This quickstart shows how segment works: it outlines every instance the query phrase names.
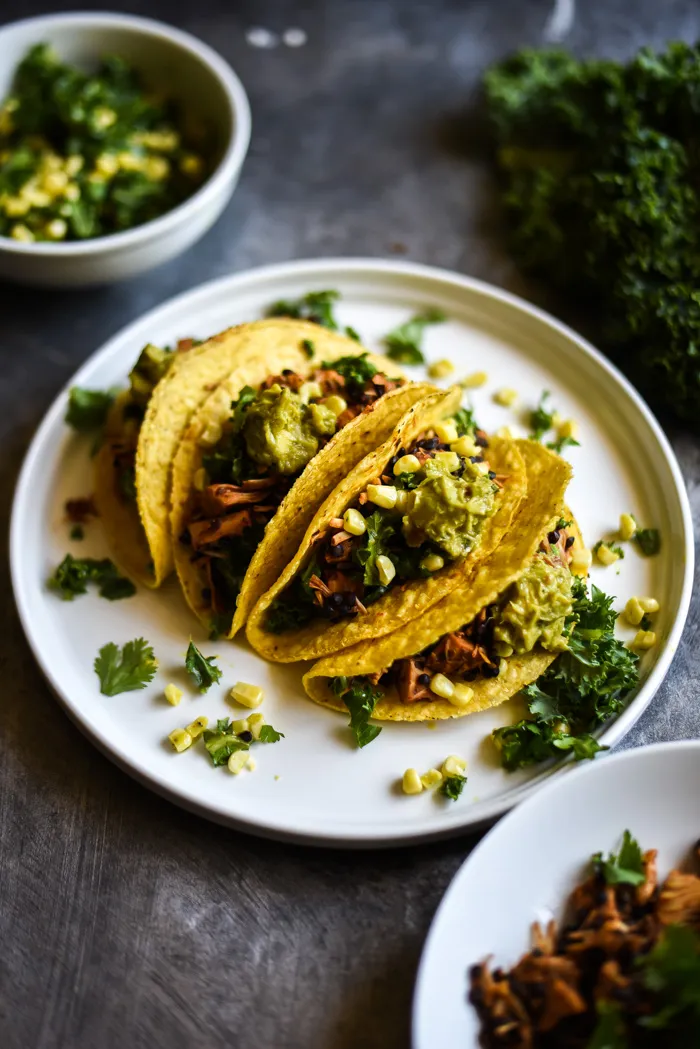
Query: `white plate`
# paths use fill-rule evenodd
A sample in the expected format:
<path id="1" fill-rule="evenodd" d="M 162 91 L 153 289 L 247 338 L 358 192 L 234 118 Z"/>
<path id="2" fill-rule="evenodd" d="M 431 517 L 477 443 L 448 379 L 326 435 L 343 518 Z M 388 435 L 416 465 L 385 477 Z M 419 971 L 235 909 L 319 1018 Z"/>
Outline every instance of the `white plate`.
<path id="1" fill-rule="evenodd" d="M 243 643 L 207 643 L 172 581 L 162 590 L 112 604 L 92 594 L 64 604 L 45 588 L 45 579 L 69 548 L 77 556 L 108 554 L 97 524 L 83 543 L 69 543 L 61 511 L 66 498 L 91 492 L 88 443 L 64 427 L 65 390 L 50 409 L 29 450 L 16 492 L 11 537 L 13 587 L 25 631 L 43 671 L 69 713 L 97 745 L 131 774 L 180 804 L 228 824 L 266 834 L 313 842 L 373 845 L 422 840 L 454 833 L 498 816 L 550 775 L 564 775 L 564 769 L 505 774 L 484 742 L 493 727 L 515 720 L 512 704 L 462 720 L 427 725 L 386 725 L 379 739 L 361 752 L 353 748 L 343 717 L 308 702 L 300 686 L 301 668 L 263 664 Z M 679 469 L 664 435 L 635 391 L 603 358 L 573 332 L 521 300 L 476 281 L 450 273 L 415 265 L 367 260 L 321 260 L 270 267 L 211 283 L 161 306 L 124 330 L 86 362 L 71 382 L 87 387 L 106 387 L 123 382 L 141 346 L 148 341 L 168 343 L 183 335 L 205 336 L 239 322 L 261 316 L 271 302 L 328 286 L 341 290 L 340 320 L 357 328 L 370 345 L 421 306 L 442 306 L 450 321 L 427 330 L 426 347 L 429 358 L 449 357 L 457 366 L 456 376 L 484 369 L 491 381 L 472 397 L 482 425 L 490 429 L 517 421 L 517 414 L 494 404 L 490 395 L 501 385 L 518 389 L 523 407 L 533 407 L 545 387 L 552 391 L 552 404 L 579 421 L 581 448 L 569 452 L 575 471 L 569 499 L 590 543 L 615 526 L 621 511 L 633 511 L 641 522 L 662 529 L 662 555 L 645 560 L 631 549 L 619 568 L 594 569 L 593 580 L 616 594 L 619 608 L 631 594 L 654 594 L 663 606 L 655 625 L 661 642 L 644 660 L 644 684 L 625 712 L 603 735 L 607 744 L 617 742 L 646 708 L 669 666 L 685 620 L 691 588 L 693 551 L 690 512 Z M 163 701 L 162 688 L 171 680 L 184 684 L 183 657 L 190 633 L 208 654 L 218 653 L 228 686 L 238 679 L 260 683 L 266 689 L 265 715 L 287 737 L 277 745 L 257 748 L 258 771 L 236 777 L 212 767 L 203 748 L 176 755 L 165 738 L 170 731 L 202 713 L 211 719 L 231 712 L 222 686 L 198 697 L 189 691 L 176 710 Z M 140 635 L 151 641 L 162 668 L 149 689 L 108 698 L 100 694 L 92 666 L 97 650 L 108 641 L 122 642 Z M 469 786 L 456 804 L 430 794 L 404 797 L 395 785 L 407 765 L 427 770 L 455 751 L 469 759 Z"/>
<path id="2" fill-rule="evenodd" d="M 413 1049 L 433 1049 L 440 1045 L 479 1049 L 477 1015 L 467 1000 L 469 967 L 492 955 L 494 965 L 510 968 L 530 945 L 530 925 L 536 920 L 560 919 L 568 895 L 584 874 L 586 865 L 593 852 L 617 850 L 624 830 L 629 829 L 644 849 L 657 848 L 660 877 L 687 860 L 700 832 L 697 800 L 700 795 L 700 741 L 659 744 L 586 764 L 559 782 L 548 785 L 498 824 L 478 845 L 456 875 L 437 912 L 427 940 L 418 973 L 413 1012 Z"/>

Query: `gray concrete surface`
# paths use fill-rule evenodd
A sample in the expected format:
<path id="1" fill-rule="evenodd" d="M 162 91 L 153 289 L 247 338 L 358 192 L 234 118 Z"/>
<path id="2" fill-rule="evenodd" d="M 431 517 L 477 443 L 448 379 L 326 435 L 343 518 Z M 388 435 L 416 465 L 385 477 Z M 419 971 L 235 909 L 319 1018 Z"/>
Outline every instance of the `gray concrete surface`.
<path id="1" fill-rule="evenodd" d="M 3 563 L 0 641 L 0 1043 L 4 1049 L 154 1049 L 231 1049 L 398 1049 L 408 1044 L 410 1000 L 417 960 L 431 917 L 455 870 L 474 844 L 474 837 L 419 848 L 360 854 L 313 850 L 265 842 L 227 831 L 180 811 L 132 782 L 89 745 L 56 705 L 32 660 L 17 621 Z M 252 146 L 239 189 L 219 225 L 187 255 L 138 282 L 94 291 L 46 293 L 0 285 L 0 505 L 7 518 L 20 459 L 44 411 L 79 363 L 117 329 L 153 305 L 207 279 L 269 261 L 333 254 L 388 256 L 400 243 L 410 259 L 450 267 L 528 294 L 509 262 L 475 106 L 479 76 L 487 63 L 520 44 L 540 44 L 554 5 L 547 0 L 393 0 L 314 0 L 308 3 L 157 0 L 125 4 L 111 6 L 167 19 L 201 36 L 231 60 L 250 93 L 254 123 Z M 580 0 L 564 42 L 578 51 L 627 57 L 640 44 L 700 36 L 700 8 L 692 1 Z M 700 735 L 697 652 L 700 605 L 696 599 L 684 639 L 667 680 L 625 746 Z M 279 32 L 298 25 L 309 34 L 305 47 L 262 50 L 249 47 L 244 34 L 253 25 Z M 696 520 L 700 515 L 700 448 L 695 438 L 670 433 L 689 484 Z M 31 0 L 0 0 L 0 23 L 62 5 Z"/>

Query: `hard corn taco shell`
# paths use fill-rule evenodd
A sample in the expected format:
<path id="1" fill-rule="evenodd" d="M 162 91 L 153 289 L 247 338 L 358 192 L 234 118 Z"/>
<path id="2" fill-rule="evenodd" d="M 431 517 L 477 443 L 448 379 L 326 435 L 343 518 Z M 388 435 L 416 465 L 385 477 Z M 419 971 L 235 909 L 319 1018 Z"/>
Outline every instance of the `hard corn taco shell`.
<path id="1" fill-rule="evenodd" d="M 533 441 L 517 441 L 527 468 L 527 491 L 518 508 L 509 531 L 495 550 L 473 567 L 468 577 L 441 601 L 420 617 L 375 642 L 363 642 L 334 656 L 319 660 L 302 679 L 308 695 L 320 705 L 347 712 L 344 702 L 328 688 L 329 679 L 338 676 L 359 676 L 384 671 L 399 659 L 416 655 L 448 633 L 458 630 L 473 619 L 485 607 L 494 602 L 522 573 L 535 555 L 543 535 L 563 511 L 568 520 L 572 515 L 564 507 L 564 497 L 572 469 L 562 458 Z M 380 720 L 419 721 L 460 717 L 498 705 L 517 693 L 525 685 L 537 679 L 555 658 L 557 654 L 536 650 L 531 653 L 507 658 L 505 669 L 495 678 L 481 678 L 469 683 L 475 693 L 468 707 L 458 709 L 446 700 L 437 698 L 433 702 L 409 704 L 401 703 L 392 688 L 377 704 L 372 717 Z M 580 534 L 574 522 L 572 532 L 580 544 Z"/>
<path id="2" fill-rule="evenodd" d="M 227 636 L 232 637 L 244 625 L 253 606 L 278 577 L 297 549 L 317 508 L 354 465 L 392 433 L 398 421 L 411 405 L 436 389 L 432 384 L 409 384 L 385 394 L 341 429 L 308 464 L 287 494 L 270 523 L 246 573 Z M 354 340 L 306 323 L 300 337 L 309 337 L 307 329 L 313 328 L 314 358 L 293 359 L 294 347 L 301 339 L 290 340 L 274 354 L 267 349 L 241 363 L 206 400 L 192 418 L 173 461 L 171 499 L 171 529 L 175 565 L 187 603 L 205 625 L 211 625 L 212 613 L 208 579 L 201 560 L 193 560 L 191 547 L 179 540 L 189 521 L 196 493 L 194 482 L 205 452 L 230 415 L 232 403 L 246 384 L 256 388 L 271 374 L 290 368 L 303 375 L 310 374 L 322 362 L 367 352 Z M 402 370 L 382 355 L 368 354 L 368 358 L 383 373 L 395 378 Z"/>
<path id="3" fill-rule="evenodd" d="M 433 606 L 469 577 L 474 567 L 496 547 L 508 529 L 526 489 L 525 464 L 516 442 L 493 439 L 489 442 L 488 456 L 490 465 L 497 473 L 508 475 L 508 480 L 498 500 L 496 511 L 484 524 L 479 545 L 472 553 L 426 578 L 415 579 L 393 588 L 369 607 L 366 613 L 334 623 L 319 619 L 299 629 L 276 635 L 265 630 L 265 619 L 270 605 L 304 566 L 316 536 L 327 528 L 331 518 L 340 517 L 374 478 L 382 473 L 388 460 L 441 419 L 453 415 L 459 406 L 462 392 L 457 386 L 428 396 L 408 410 L 389 439 L 360 462 L 336 488 L 315 515 L 295 556 L 275 584 L 259 601 L 250 616 L 247 633 L 250 644 L 262 655 L 271 661 L 286 662 L 318 658 L 347 648 L 367 639 L 377 639 L 418 617 Z"/>

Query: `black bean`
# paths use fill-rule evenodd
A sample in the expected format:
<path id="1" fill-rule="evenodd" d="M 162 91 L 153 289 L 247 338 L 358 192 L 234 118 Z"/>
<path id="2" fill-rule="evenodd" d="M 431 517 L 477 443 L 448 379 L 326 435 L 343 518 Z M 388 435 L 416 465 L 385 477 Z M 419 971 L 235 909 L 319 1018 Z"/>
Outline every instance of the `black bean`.
<path id="1" fill-rule="evenodd" d="M 238 734 L 239 739 L 244 742 L 249 743 L 253 740 L 253 735 L 251 731 L 246 730 Z"/>
<path id="2" fill-rule="evenodd" d="M 211 588 L 207 587 L 203 587 L 201 593 L 202 599 L 207 602 L 211 600 L 212 593 Z"/>
<path id="3" fill-rule="evenodd" d="M 492 678 L 499 675 L 499 665 L 492 666 L 485 664 L 483 668 L 483 675 L 488 678 Z"/>
<path id="4" fill-rule="evenodd" d="M 493 480 L 494 478 L 495 480 L 496 475 L 495 471 L 490 470 L 488 474 L 489 479 Z"/>
<path id="5" fill-rule="evenodd" d="M 189 530 L 185 529 L 180 535 L 179 540 L 182 544 L 187 546 L 191 545 L 191 540 Z"/>
<path id="6" fill-rule="evenodd" d="M 283 369 L 281 375 L 286 376 L 294 374 L 292 369 L 288 368 L 284 368 L 286 369 Z"/>
<path id="7" fill-rule="evenodd" d="M 548 535 L 548 540 L 551 545 L 555 545 L 558 543 L 560 536 L 560 532 L 557 530 L 552 530 Z"/>
<path id="8" fill-rule="evenodd" d="M 470 462 L 475 464 L 478 463 L 484 462 L 484 457 L 482 456 L 470 456 L 469 458 Z"/>
<path id="9" fill-rule="evenodd" d="M 575 537 L 573 536 L 568 536 L 565 542 L 565 547 L 567 550 L 569 549 L 574 545 L 575 541 Z"/>
<path id="10" fill-rule="evenodd" d="M 488 442 L 485 436 L 482 436 L 476 433 L 475 439 L 475 443 L 478 447 L 487 448 L 488 446 Z"/>
<path id="11" fill-rule="evenodd" d="M 426 673 L 419 675 L 417 680 L 419 684 L 424 685 L 424 686 L 429 684 L 431 679 L 429 674 Z"/>

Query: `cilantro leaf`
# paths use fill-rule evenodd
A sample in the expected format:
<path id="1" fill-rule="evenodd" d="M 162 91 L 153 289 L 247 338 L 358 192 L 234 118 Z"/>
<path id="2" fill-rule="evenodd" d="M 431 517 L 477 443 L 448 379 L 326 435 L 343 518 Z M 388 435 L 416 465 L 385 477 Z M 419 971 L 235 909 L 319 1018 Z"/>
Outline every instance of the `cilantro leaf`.
<path id="1" fill-rule="evenodd" d="M 472 408 L 462 407 L 454 414 L 453 419 L 456 426 L 459 437 L 466 435 L 473 435 L 478 428 Z"/>
<path id="2" fill-rule="evenodd" d="M 349 393 L 353 395 L 359 395 L 364 389 L 368 381 L 372 379 L 379 369 L 369 360 L 368 354 L 365 352 L 361 354 L 345 356 L 332 361 L 325 361 L 321 364 L 321 368 L 336 371 L 344 378 Z"/>
<path id="3" fill-rule="evenodd" d="M 211 686 L 220 680 L 223 671 L 215 665 L 216 656 L 205 657 L 190 640 L 185 660 L 185 668 L 193 679 L 200 693 L 205 693 Z"/>
<path id="4" fill-rule="evenodd" d="M 277 742 L 282 738 L 284 738 L 284 734 L 276 730 L 269 724 L 265 724 L 261 727 L 258 741 L 264 743 L 273 743 Z"/>
<path id="5" fill-rule="evenodd" d="M 644 985 L 656 996 L 657 1010 L 639 1022 L 646 1028 L 659 1030 L 681 1026 L 681 1036 L 685 1030 L 688 1037 L 677 1044 L 689 1045 L 696 1044 L 700 1021 L 700 935 L 692 926 L 670 925 L 663 932 L 653 949 L 639 960 Z"/>
<path id="6" fill-rule="evenodd" d="M 566 447 L 580 447 L 580 442 L 569 436 L 559 436 L 556 440 L 547 443 L 546 447 L 554 451 L 558 454 L 561 454 Z"/>
<path id="7" fill-rule="evenodd" d="M 65 422 L 77 431 L 83 433 L 94 431 L 104 425 L 108 413 L 115 398 L 115 390 L 93 390 L 75 386 L 70 388 L 68 406 L 65 417 Z"/>
<path id="8" fill-rule="evenodd" d="M 457 774 L 445 778 L 439 789 L 440 793 L 446 797 L 454 801 L 458 800 L 467 781 L 467 777 Z"/>
<path id="9" fill-rule="evenodd" d="M 354 327 L 348 325 L 345 328 L 345 335 L 349 338 L 359 343 L 362 341 L 360 335 Z"/>
<path id="10" fill-rule="evenodd" d="M 601 853 L 594 854 L 592 859 L 595 869 L 600 871 L 607 885 L 627 884 L 635 886 L 643 884 L 646 876 L 641 848 L 629 831 L 625 829 L 619 854 L 610 853 L 606 860 Z"/>
<path id="11" fill-rule="evenodd" d="M 206 730 L 203 733 L 204 744 L 210 756 L 213 766 L 218 767 L 225 764 L 232 753 L 242 750 L 249 750 L 249 744 L 234 733 L 230 719 L 226 718 L 217 721 L 216 729 Z"/>
<path id="12" fill-rule="evenodd" d="M 302 340 L 301 345 L 302 349 L 305 353 L 308 358 L 311 359 L 315 356 L 315 343 L 310 339 L 306 338 Z"/>
<path id="13" fill-rule="evenodd" d="M 84 530 L 81 524 L 75 524 L 71 529 L 69 534 L 69 538 L 74 541 L 78 541 L 84 539 Z"/>
<path id="14" fill-rule="evenodd" d="M 333 290 L 322 290 L 308 293 L 297 300 L 280 300 L 273 304 L 268 311 L 268 316 L 281 316 L 309 320 L 335 332 L 339 329 L 333 313 L 334 304 L 340 297 L 340 292 Z"/>
<path id="15" fill-rule="evenodd" d="M 89 581 L 98 585 L 100 596 L 110 600 L 119 600 L 136 594 L 136 587 L 129 579 L 121 575 L 111 559 L 75 558 L 68 552 L 49 579 L 47 584 L 50 589 L 60 594 L 62 599 L 68 601 L 87 592 Z"/>
<path id="16" fill-rule="evenodd" d="M 99 679 L 101 693 L 110 696 L 124 692 L 143 689 L 154 678 L 158 665 L 152 647 L 142 637 L 125 643 L 121 650 L 113 643 L 109 643 L 102 647 L 94 662 L 94 669 Z"/>
<path id="17" fill-rule="evenodd" d="M 365 586 L 376 586 L 380 585 L 379 575 L 376 563 L 379 556 L 387 553 L 389 541 L 396 531 L 389 515 L 377 510 L 365 518 L 366 530 L 361 538 L 361 542 L 354 551 L 353 556 L 356 561 L 364 569 L 363 582 Z"/>
<path id="18" fill-rule="evenodd" d="M 428 308 L 421 313 L 417 314 L 408 321 L 398 326 L 384 337 L 383 341 L 387 349 L 387 354 L 391 359 L 404 364 L 422 364 L 425 360 L 421 347 L 425 326 L 433 324 L 442 323 L 447 319 L 443 311 L 437 308 Z"/>
<path id="19" fill-rule="evenodd" d="M 602 999 L 595 1004 L 598 1017 L 597 1023 L 592 1036 L 585 1049 L 628 1049 L 628 1043 L 625 1024 L 620 1004 Z"/>
<path id="20" fill-rule="evenodd" d="M 653 528 L 648 528 L 646 529 L 637 529 L 633 537 L 644 556 L 653 556 L 659 553 L 661 542 L 660 530 Z"/>
<path id="21" fill-rule="evenodd" d="M 550 394 L 548 390 L 544 390 L 541 396 L 537 408 L 531 412 L 529 421 L 532 432 L 530 436 L 532 440 L 540 441 L 546 432 L 552 428 L 554 417 L 554 409 L 550 408 L 548 404 Z"/>
<path id="22" fill-rule="evenodd" d="M 330 679 L 329 684 L 331 691 L 342 699 L 350 714 L 350 721 L 349 726 L 353 731 L 357 745 L 362 748 L 372 742 L 382 732 L 380 727 L 369 724 L 369 720 L 379 699 L 383 696 L 380 690 L 361 677 L 351 678 L 341 676 Z"/>

